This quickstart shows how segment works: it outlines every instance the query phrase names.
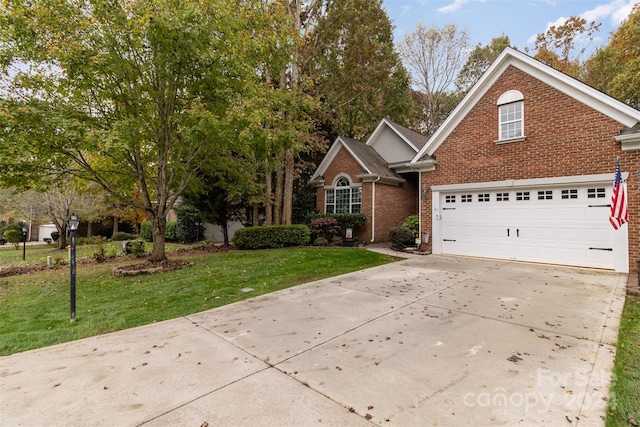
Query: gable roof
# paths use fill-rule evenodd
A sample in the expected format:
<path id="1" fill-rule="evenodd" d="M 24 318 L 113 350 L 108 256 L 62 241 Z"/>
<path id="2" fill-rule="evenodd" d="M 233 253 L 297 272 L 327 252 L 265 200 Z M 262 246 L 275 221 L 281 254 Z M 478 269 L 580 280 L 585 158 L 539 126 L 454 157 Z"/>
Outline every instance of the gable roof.
<path id="1" fill-rule="evenodd" d="M 344 137 L 339 137 L 335 140 L 322 161 L 314 173 L 310 181 L 311 184 L 321 185 L 324 181 L 323 175 L 341 148 L 344 148 L 355 160 L 362 167 L 363 172 L 357 176 L 366 180 L 367 178 L 372 179 L 380 178 L 386 182 L 402 182 L 406 181 L 390 168 L 387 163 L 372 147 L 352 138 Z"/>
<path id="2" fill-rule="evenodd" d="M 368 139 L 366 144 L 371 145 L 377 136 L 381 133 L 383 128 L 387 126 L 392 130 L 408 145 L 417 153 L 428 141 L 429 138 L 413 130 L 394 122 L 389 118 L 385 116 L 380 122 L 374 131 Z"/>
<path id="3" fill-rule="evenodd" d="M 412 165 L 433 155 L 438 148 L 510 65 L 530 75 L 607 116 L 621 123 L 628 128 L 633 128 L 640 120 L 640 111 L 633 108 L 575 79 L 538 61 L 527 55 L 512 48 L 507 47 L 494 62 L 467 94 L 411 161 Z"/>

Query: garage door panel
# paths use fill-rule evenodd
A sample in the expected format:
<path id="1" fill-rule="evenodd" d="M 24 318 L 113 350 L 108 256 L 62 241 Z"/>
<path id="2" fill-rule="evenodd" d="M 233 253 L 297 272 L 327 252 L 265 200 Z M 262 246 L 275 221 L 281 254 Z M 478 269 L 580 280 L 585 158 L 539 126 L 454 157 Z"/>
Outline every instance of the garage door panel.
<path id="1" fill-rule="evenodd" d="M 478 190 L 466 193 L 465 200 L 472 199 L 471 203 L 459 203 L 463 199 L 459 193 L 453 198 L 453 192 L 441 195 L 441 206 L 445 206 L 441 218 L 442 253 L 456 254 L 605 268 L 614 268 L 614 257 L 611 250 L 613 246 L 614 232 L 608 221 L 610 190 L 604 182 L 597 190 L 582 186 L 538 190 L 528 188 L 529 200 L 516 200 L 516 193 L 525 194 L 519 190 Z M 446 195 L 449 201 L 454 200 L 458 203 L 445 203 Z M 484 194 L 490 194 L 488 201 Z M 485 201 L 479 202 L 480 196 Z"/>

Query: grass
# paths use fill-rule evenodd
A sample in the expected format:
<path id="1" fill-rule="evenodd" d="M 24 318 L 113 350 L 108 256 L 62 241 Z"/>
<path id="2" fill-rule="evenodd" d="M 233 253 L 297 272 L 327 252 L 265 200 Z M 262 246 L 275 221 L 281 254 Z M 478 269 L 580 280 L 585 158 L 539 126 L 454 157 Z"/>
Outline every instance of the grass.
<path id="1" fill-rule="evenodd" d="M 183 256 L 194 262 L 192 267 L 159 274 L 114 278 L 111 271 L 118 265 L 132 264 L 131 258 L 108 264 L 79 264 L 77 272 L 77 319 L 74 324 L 69 322 L 69 270 L 65 267 L 0 279 L 0 355 L 6 355 L 165 320 L 199 312 L 306 282 L 333 276 L 394 261 L 396 258 L 361 249 L 345 248 L 294 248 L 274 250 L 232 252 Z M 244 293 L 239 290 L 249 286 L 255 291 Z M 0 251 L 1 262 L 5 263 L 4 252 Z"/>
<path id="2" fill-rule="evenodd" d="M 640 297 L 627 296 L 622 316 L 617 348 L 606 423 L 606 427 L 629 426 L 638 425 L 640 421 Z"/>

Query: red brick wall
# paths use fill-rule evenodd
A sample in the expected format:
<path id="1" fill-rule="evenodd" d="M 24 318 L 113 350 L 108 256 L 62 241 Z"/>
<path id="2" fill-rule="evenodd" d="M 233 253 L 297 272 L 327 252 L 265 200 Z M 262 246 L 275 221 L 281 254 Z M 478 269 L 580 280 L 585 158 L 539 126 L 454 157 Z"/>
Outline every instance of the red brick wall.
<path id="1" fill-rule="evenodd" d="M 636 270 L 635 261 L 640 258 L 640 191 L 638 187 L 638 172 L 640 168 L 640 151 L 622 152 L 614 138 L 624 126 L 617 122 L 513 67 L 509 67 L 435 153 L 438 163 L 435 171 L 422 173 L 422 185 L 436 185 L 464 183 L 608 173 L 614 173 L 616 156 L 620 156 L 622 172 L 629 172 L 628 184 L 629 210 L 629 247 L 630 269 Z M 526 141 L 497 145 L 493 142 L 498 139 L 498 97 L 508 90 L 519 90 L 524 96 L 524 130 Z M 423 201 L 421 223 L 424 231 L 431 231 L 432 217 L 431 197 Z"/>
<path id="2" fill-rule="evenodd" d="M 417 173 L 404 175 L 407 181 L 399 186 L 393 186 L 376 183 L 376 231 L 375 242 L 381 242 L 389 241 L 389 228 L 400 226 L 408 215 L 417 213 Z M 331 185 L 338 174 L 347 174 L 354 183 L 363 182 L 356 176 L 363 173 L 363 169 L 357 162 L 342 146 L 332 162 L 324 173 L 325 185 Z M 362 185 L 362 212 L 366 217 L 365 227 L 356 234 L 361 242 L 370 242 L 372 234 L 372 189 L 373 183 L 365 181 Z M 319 186 L 316 190 L 316 205 L 319 213 L 325 213 L 325 189 Z"/>
<path id="3" fill-rule="evenodd" d="M 376 188 L 375 237 L 375 242 L 384 242 L 389 241 L 389 233 L 392 228 L 401 226 L 407 216 L 418 213 L 417 173 L 409 173 L 402 176 L 407 180 L 399 186 L 393 186 L 377 183 Z"/>

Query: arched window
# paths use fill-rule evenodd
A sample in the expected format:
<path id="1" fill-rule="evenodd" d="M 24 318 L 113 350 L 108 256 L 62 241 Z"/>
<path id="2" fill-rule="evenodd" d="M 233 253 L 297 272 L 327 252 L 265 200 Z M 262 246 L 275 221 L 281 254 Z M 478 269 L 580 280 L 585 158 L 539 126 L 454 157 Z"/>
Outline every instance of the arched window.
<path id="1" fill-rule="evenodd" d="M 333 186 L 326 188 L 325 199 L 325 214 L 361 213 L 362 199 L 361 184 L 352 184 L 348 177 L 342 176 L 338 176 L 335 180 Z"/>
<path id="2" fill-rule="evenodd" d="M 516 90 L 509 90 L 500 96 L 497 103 L 499 110 L 499 140 L 505 140 L 524 137 L 523 113 L 523 101 L 524 97 L 522 93 Z"/>

